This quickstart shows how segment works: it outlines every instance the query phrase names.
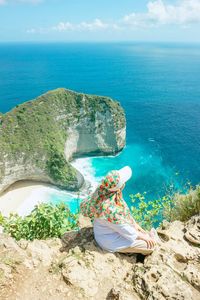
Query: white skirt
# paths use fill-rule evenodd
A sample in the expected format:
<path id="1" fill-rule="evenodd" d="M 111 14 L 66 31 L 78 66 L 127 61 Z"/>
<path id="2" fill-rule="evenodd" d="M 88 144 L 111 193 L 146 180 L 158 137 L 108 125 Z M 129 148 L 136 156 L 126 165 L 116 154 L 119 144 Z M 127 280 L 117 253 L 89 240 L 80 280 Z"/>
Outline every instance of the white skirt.
<path id="1" fill-rule="evenodd" d="M 93 224 L 94 228 L 94 234 L 96 242 L 98 243 L 101 248 L 106 250 L 110 252 L 117 252 L 125 248 L 131 247 L 137 239 L 138 233 L 134 227 L 135 226 L 133 226 L 129 224 L 114 224 L 103 219 L 95 219 Z"/>

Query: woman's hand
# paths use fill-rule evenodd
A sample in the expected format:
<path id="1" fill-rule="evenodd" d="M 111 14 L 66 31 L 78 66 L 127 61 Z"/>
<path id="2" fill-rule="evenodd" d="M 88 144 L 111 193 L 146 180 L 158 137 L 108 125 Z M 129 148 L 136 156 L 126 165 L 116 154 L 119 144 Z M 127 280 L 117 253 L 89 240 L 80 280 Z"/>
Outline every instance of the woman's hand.
<path id="1" fill-rule="evenodd" d="M 142 232 L 142 233 L 147 234 L 148 232 L 144 230 L 141 226 L 140 227 L 138 223 L 137 225 L 136 221 L 134 225 L 136 230 Z"/>
<path id="2" fill-rule="evenodd" d="M 138 230 L 143 233 L 147 234 L 148 232 L 143 229 L 139 226 Z"/>
<path id="3" fill-rule="evenodd" d="M 155 242 L 151 237 L 145 236 L 144 238 L 143 236 L 143 240 L 147 243 L 147 248 L 150 249 L 155 248 L 153 247 L 157 244 Z"/>
<path id="4" fill-rule="evenodd" d="M 148 234 L 146 233 L 139 233 L 137 239 L 139 239 L 144 240 L 147 244 L 147 248 L 150 249 L 154 248 L 154 247 L 156 244 L 155 240 Z"/>

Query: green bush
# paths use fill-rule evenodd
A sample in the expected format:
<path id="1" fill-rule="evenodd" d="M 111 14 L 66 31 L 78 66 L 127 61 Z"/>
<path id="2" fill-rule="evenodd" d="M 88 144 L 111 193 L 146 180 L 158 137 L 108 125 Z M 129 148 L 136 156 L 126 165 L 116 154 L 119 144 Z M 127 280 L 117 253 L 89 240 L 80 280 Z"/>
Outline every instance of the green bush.
<path id="1" fill-rule="evenodd" d="M 131 211 L 135 220 L 140 224 L 143 228 L 148 230 L 153 227 L 157 227 L 160 224 L 164 217 L 164 212 L 166 207 L 170 212 L 171 202 L 172 202 L 170 197 L 168 196 L 164 196 L 164 197 L 153 200 L 147 200 L 146 197 L 146 193 L 142 194 L 138 193 L 134 195 L 130 195 L 132 203 L 135 205 L 131 206 Z"/>
<path id="2" fill-rule="evenodd" d="M 200 214 L 200 186 L 198 186 L 194 189 L 190 189 L 187 194 L 172 193 L 172 191 L 166 195 L 160 198 L 153 200 L 146 200 L 146 193 L 142 194 L 139 193 L 134 195 L 130 195 L 132 203 L 135 204 L 131 208 L 132 213 L 135 220 L 144 228 L 148 230 L 152 227 L 156 227 L 160 225 L 164 218 L 165 219 L 170 222 L 175 220 L 186 221 L 194 215 Z"/>
<path id="3" fill-rule="evenodd" d="M 176 194 L 174 195 L 173 202 L 173 207 L 171 210 L 170 219 L 171 221 L 177 219 L 182 221 L 186 221 L 188 220 L 194 215 L 200 214 L 200 186 L 197 186 L 196 189 L 191 189 L 186 195 Z M 165 213 L 168 214 L 168 212 L 166 209 Z"/>
<path id="4" fill-rule="evenodd" d="M 66 185 L 71 181 L 75 180 L 75 173 L 66 160 L 63 153 L 59 152 L 52 146 L 51 145 L 49 149 L 50 155 L 50 156 L 46 163 L 46 167 L 49 174 L 51 178 L 52 178 L 57 182 L 61 182 L 66 184 Z"/>
<path id="5" fill-rule="evenodd" d="M 0 213 L 0 225 L 3 225 L 4 219 L 4 218 L 1 212 Z"/>
<path id="6" fill-rule="evenodd" d="M 67 206 L 63 203 L 58 204 L 56 205 L 43 203 L 35 207 L 31 214 L 25 217 L 21 217 L 16 214 L 11 214 L 8 218 L 0 216 L 0 222 L 4 228 L 4 232 L 8 233 L 17 240 L 24 239 L 28 240 L 39 239 L 45 239 L 53 237 L 61 237 L 64 232 L 79 228 L 78 227 L 77 222 L 78 215 L 70 212 Z"/>

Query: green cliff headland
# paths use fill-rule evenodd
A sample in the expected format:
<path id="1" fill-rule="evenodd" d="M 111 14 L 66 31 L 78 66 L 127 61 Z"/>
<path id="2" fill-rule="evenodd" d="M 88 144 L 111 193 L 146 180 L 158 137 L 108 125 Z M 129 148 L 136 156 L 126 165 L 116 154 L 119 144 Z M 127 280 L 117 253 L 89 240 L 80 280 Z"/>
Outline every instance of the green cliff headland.
<path id="1" fill-rule="evenodd" d="M 0 193 L 13 183 L 20 180 L 35 180 L 54 184 L 57 186 L 71 190 L 77 190 L 83 185 L 84 181 L 83 177 L 70 163 L 71 158 L 87 155 L 102 155 L 115 154 L 124 148 L 125 143 L 126 133 L 126 126 L 125 115 L 123 110 L 119 103 L 107 97 L 82 94 L 61 88 L 49 92 L 33 100 L 24 103 L 16 107 L 8 113 L 0 115 Z"/>

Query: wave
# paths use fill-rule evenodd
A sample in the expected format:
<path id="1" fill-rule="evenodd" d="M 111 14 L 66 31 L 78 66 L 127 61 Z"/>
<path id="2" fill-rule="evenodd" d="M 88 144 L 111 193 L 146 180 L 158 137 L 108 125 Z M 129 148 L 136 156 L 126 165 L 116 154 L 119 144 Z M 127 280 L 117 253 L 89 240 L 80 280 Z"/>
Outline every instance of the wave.
<path id="1" fill-rule="evenodd" d="M 84 176 L 85 182 L 85 186 L 81 191 L 80 193 L 84 195 L 87 195 L 93 192 L 96 188 L 97 187 L 101 177 L 97 177 L 95 173 L 95 169 L 93 166 L 92 162 L 92 158 L 78 158 L 71 163 L 73 167 L 74 167 Z"/>

